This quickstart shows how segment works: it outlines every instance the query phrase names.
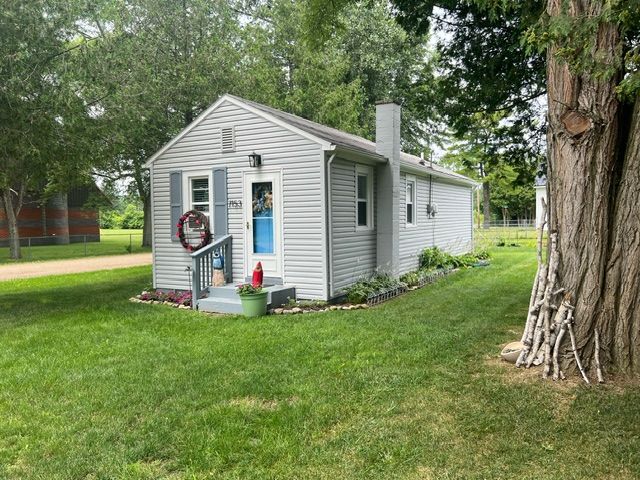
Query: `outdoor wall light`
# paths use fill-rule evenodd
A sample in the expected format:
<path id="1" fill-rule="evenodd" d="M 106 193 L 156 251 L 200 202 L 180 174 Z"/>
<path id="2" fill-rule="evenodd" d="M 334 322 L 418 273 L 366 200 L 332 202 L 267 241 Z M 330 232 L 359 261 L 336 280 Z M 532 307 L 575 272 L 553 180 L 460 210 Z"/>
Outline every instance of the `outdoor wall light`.
<path id="1" fill-rule="evenodd" d="M 247 157 L 249 157 L 249 163 L 250 167 L 254 168 L 255 167 L 259 167 L 262 163 L 262 158 L 260 154 L 256 154 L 255 151 Z"/>

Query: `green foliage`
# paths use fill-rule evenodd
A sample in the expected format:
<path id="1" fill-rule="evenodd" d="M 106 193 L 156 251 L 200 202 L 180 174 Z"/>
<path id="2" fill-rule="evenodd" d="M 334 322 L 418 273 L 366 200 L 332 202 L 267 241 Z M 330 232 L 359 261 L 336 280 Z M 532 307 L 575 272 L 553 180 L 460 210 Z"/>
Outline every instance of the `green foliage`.
<path id="1" fill-rule="evenodd" d="M 347 300 L 351 303 L 357 304 L 366 302 L 368 298 L 391 289 L 405 287 L 406 285 L 399 280 L 393 278 L 386 274 L 378 273 L 369 278 L 362 279 L 345 289 Z"/>
<path id="2" fill-rule="evenodd" d="M 123 198 L 117 199 L 115 208 L 104 208 L 100 209 L 100 227 L 107 229 L 142 229 L 144 224 L 144 215 L 141 207 L 137 201 L 132 197 Z"/>
<path id="3" fill-rule="evenodd" d="M 107 229 L 122 229 L 122 216 L 117 210 L 109 209 L 101 209 L 99 218 L 100 228 Z"/>
<path id="4" fill-rule="evenodd" d="M 429 270 L 455 268 L 472 266 L 480 260 L 485 260 L 489 258 L 489 254 L 487 250 L 481 250 L 471 253 L 456 256 L 443 251 L 437 247 L 431 247 L 423 250 L 419 256 L 419 270 Z"/>
<path id="5" fill-rule="evenodd" d="M 125 208 L 124 212 L 122 216 L 122 223 L 120 228 L 125 229 L 139 229 L 143 228 L 144 222 L 143 212 L 141 208 L 136 205 L 130 202 Z"/>
<path id="6" fill-rule="evenodd" d="M 245 284 L 241 284 L 237 285 L 236 289 L 236 293 L 239 295 L 248 295 L 261 293 L 263 290 L 262 286 L 255 287 L 250 283 L 243 283 Z"/>

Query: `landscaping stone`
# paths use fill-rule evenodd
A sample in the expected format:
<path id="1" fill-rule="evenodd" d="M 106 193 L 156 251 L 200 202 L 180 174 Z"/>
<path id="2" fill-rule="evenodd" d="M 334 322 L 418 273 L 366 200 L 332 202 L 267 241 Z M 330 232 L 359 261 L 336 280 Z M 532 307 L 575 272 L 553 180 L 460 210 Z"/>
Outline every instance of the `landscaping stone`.
<path id="1" fill-rule="evenodd" d="M 273 308 L 273 313 L 277 315 L 283 314 L 284 310 L 283 308 L 275 308 L 274 310 Z"/>
<path id="2" fill-rule="evenodd" d="M 291 309 L 291 313 L 298 314 L 298 313 L 302 313 L 303 311 L 302 309 L 298 307 L 293 307 L 295 308 Z"/>

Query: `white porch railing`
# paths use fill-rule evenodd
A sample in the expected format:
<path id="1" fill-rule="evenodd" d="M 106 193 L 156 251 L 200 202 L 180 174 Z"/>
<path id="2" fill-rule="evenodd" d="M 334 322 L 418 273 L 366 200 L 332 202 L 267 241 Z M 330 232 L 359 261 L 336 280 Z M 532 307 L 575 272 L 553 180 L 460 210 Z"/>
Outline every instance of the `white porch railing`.
<path id="1" fill-rule="evenodd" d="M 197 309 L 202 292 L 212 285 L 213 267 L 213 260 L 216 253 L 223 259 L 223 266 L 225 279 L 227 283 L 232 282 L 232 235 L 226 235 L 214 240 L 211 244 L 191 254 L 192 263 L 191 267 L 192 283 L 192 308 Z"/>

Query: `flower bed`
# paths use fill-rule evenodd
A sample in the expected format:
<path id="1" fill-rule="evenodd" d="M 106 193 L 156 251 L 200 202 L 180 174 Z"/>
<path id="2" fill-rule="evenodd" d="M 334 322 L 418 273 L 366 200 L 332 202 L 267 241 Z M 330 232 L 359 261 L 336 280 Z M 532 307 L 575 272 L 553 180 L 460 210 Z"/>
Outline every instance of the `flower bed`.
<path id="1" fill-rule="evenodd" d="M 191 292 L 172 291 L 164 292 L 157 290 L 153 290 L 149 291 L 144 291 L 139 295 L 130 298 L 130 301 L 136 303 L 163 304 L 177 308 L 187 309 L 191 308 Z"/>

